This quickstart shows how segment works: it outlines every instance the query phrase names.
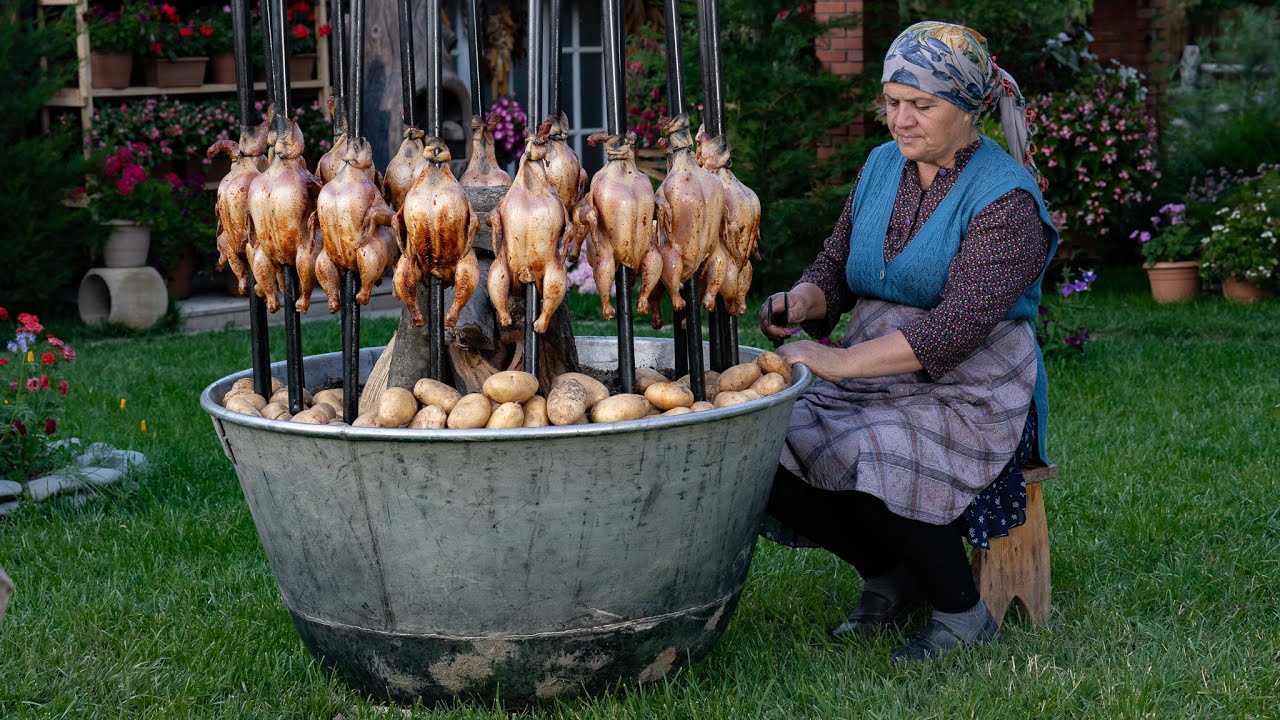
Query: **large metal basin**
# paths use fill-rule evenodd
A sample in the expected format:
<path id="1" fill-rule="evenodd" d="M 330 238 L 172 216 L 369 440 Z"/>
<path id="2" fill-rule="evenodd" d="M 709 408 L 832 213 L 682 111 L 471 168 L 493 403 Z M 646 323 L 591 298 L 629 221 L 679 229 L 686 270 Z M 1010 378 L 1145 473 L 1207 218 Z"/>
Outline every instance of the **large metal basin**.
<path id="1" fill-rule="evenodd" d="M 708 653 L 729 622 L 747 575 L 757 532 L 794 400 L 810 378 L 799 366 L 792 385 L 783 393 L 742 405 L 707 412 L 613 424 L 509 430 L 403 430 L 283 423 L 228 412 L 218 402 L 244 372 L 215 381 L 200 396 L 239 479 L 286 607 L 307 648 L 365 693 L 398 701 L 472 699 L 530 702 L 632 682 L 652 682 Z M 616 366 L 616 339 L 579 338 L 580 361 L 602 369 Z M 636 339 L 637 365 L 663 368 L 672 366 L 669 340 Z M 306 358 L 305 375 L 311 383 L 342 375 L 339 353 Z M 382 348 L 362 350 L 361 367 L 371 369 Z M 744 362 L 761 351 L 743 347 Z"/>

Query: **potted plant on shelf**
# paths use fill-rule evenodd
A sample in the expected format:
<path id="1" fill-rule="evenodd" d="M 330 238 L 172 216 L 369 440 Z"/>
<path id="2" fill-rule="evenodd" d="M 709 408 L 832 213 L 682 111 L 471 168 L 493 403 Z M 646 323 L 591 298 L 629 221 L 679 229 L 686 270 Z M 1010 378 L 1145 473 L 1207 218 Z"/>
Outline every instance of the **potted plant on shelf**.
<path id="1" fill-rule="evenodd" d="M 147 23 L 148 48 L 151 58 L 145 69 L 148 84 L 157 87 L 197 86 L 203 83 L 208 58 L 206 54 L 208 37 L 196 24 L 182 19 L 174 6 L 167 4 L 161 4 L 153 7 Z"/>
<path id="2" fill-rule="evenodd" d="M 164 183 L 151 176 L 139 162 L 138 153 L 145 152 L 146 147 L 138 143 L 130 143 L 108 154 L 102 159 L 100 175 L 90 177 L 88 190 L 90 208 L 97 220 L 110 227 L 110 233 L 104 245 L 102 254 L 104 265 L 110 268 L 145 266 L 150 246 L 150 221 L 163 212 L 171 200 L 171 189 Z"/>
<path id="3" fill-rule="evenodd" d="M 234 84 L 236 80 L 236 69 L 234 51 L 234 38 L 230 5 L 224 5 L 211 11 L 208 16 L 201 19 L 202 26 L 210 27 L 210 32 L 207 37 L 207 50 L 210 56 L 212 82 L 222 84 Z"/>
<path id="4" fill-rule="evenodd" d="M 1242 184 L 1229 194 L 1215 213 L 1216 224 L 1211 227 L 1210 234 L 1202 242 L 1201 272 L 1205 277 L 1222 281 L 1224 298 L 1234 302 L 1250 302 L 1271 296 L 1280 284 L 1280 171 L 1272 169 L 1257 178 Z"/>
<path id="5" fill-rule="evenodd" d="M 128 0 L 118 9 L 109 11 L 101 3 L 94 3 L 84 17 L 91 46 L 90 65 L 91 84 L 94 88 L 121 89 L 129 86 L 133 65 L 133 52 L 144 45 L 143 18 L 145 12 L 136 0 Z"/>
<path id="6" fill-rule="evenodd" d="M 1157 303 L 1177 302 L 1194 296 L 1198 292 L 1200 283 L 1198 255 L 1199 251 L 1199 234 L 1195 233 L 1185 215 L 1187 205 L 1170 203 L 1161 207 L 1158 214 L 1150 218 L 1156 232 L 1135 229 L 1129 237 L 1139 241 L 1153 297 Z"/>
<path id="7" fill-rule="evenodd" d="M 175 173 L 168 173 L 163 178 L 170 191 L 168 201 L 159 203 L 152 225 L 152 253 L 153 263 L 164 278 L 171 299 L 184 299 L 190 296 L 198 261 L 210 256 L 216 248 L 216 226 L 212 197 L 205 192 L 205 175 L 199 172 L 190 172 L 184 178 Z"/>
<path id="8" fill-rule="evenodd" d="M 304 0 L 298 0 L 289 5 L 286 14 L 290 37 L 289 50 L 289 74 L 292 81 L 304 81 L 314 79 L 316 64 L 316 38 L 329 36 L 331 28 L 327 23 L 315 28 L 315 14 L 313 6 Z"/>

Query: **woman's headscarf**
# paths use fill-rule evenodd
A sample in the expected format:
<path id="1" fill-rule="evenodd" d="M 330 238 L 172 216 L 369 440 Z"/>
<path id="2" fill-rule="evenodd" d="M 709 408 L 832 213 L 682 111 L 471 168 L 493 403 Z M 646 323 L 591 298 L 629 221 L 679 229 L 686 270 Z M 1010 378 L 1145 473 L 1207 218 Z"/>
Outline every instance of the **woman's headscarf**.
<path id="1" fill-rule="evenodd" d="M 882 81 L 898 83 L 932 94 L 951 103 L 967 113 L 980 113 L 994 104 L 998 109 L 1010 153 L 1039 180 L 1040 175 L 1032 160 L 1024 99 L 1016 82 L 1009 74 L 997 66 L 987 49 L 986 38 L 968 27 L 936 21 L 925 21 L 910 26 L 895 39 L 886 55 Z"/>

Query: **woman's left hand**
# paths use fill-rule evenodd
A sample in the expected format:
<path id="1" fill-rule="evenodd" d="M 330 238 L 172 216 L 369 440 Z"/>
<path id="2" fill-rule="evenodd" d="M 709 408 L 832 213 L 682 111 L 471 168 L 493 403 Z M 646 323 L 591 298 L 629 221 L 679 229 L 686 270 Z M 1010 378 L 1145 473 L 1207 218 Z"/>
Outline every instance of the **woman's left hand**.
<path id="1" fill-rule="evenodd" d="M 842 347 L 825 345 L 814 341 L 801 341 L 786 344 L 776 350 L 777 354 L 790 364 L 802 363 L 813 373 L 822 379 L 832 382 L 838 382 L 855 376 L 850 372 L 848 350 Z"/>

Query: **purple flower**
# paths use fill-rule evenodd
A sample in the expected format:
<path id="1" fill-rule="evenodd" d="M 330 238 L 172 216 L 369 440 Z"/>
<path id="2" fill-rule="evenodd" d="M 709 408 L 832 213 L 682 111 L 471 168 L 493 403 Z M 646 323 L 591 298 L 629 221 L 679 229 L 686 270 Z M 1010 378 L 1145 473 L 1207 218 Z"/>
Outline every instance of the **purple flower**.
<path id="1" fill-rule="evenodd" d="M 1089 284 L 1084 280 L 1078 280 L 1073 283 L 1073 288 L 1075 292 L 1083 292 L 1089 290 Z"/>
<path id="2" fill-rule="evenodd" d="M 1085 271 L 1082 276 L 1083 281 L 1091 285 L 1097 278 L 1096 274 L 1092 271 Z"/>
<path id="3" fill-rule="evenodd" d="M 1061 287 L 1059 292 L 1064 298 L 1068 297 L 1075 292 L 1073 284 L 1069 283 L 1064 283 Z"/>

